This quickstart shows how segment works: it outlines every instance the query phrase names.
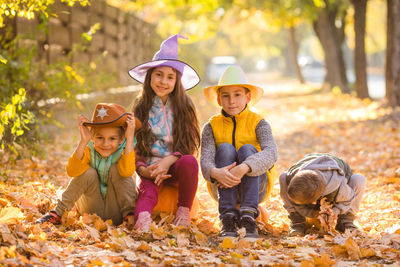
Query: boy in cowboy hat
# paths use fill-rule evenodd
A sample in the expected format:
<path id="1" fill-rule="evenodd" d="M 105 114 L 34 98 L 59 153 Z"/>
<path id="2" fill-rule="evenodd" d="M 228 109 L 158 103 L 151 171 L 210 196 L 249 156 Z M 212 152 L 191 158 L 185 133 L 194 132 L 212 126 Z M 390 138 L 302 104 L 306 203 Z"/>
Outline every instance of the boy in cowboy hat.
<path id="1" fill-rule="evenodd" d="M 140 128 L 141 124 L 132 114 L 126 112 L 124 107 L 111 103 L 98 103 L 94 111 L 91 122 L 81 114 L 78 118 L 80 133 L 80 141 L 74 153 L 69 159 L 66 169 L 69 176 L 74 177 L 69 184 L 58 201 L 55 209 L 37 220 L 37 223 L 49 222 L 55 224 L 61 224 L 61 218 L 64 212 L 71 209 L 76 205 L 79 214 L 90 213 L 95 213 L 104 220 L 111 219 L 115 225 L 120 225 L 124 218 L 128 224 L 133 224 L 134 201 L 136 193 L 134 180 L 132 176 L 135 171 L 134 133 L 136 129 Z"/>
<path id="2" fill-rule="evenodd" d="M 246 239 L 258 239 L 257 225 L 254 220 L 259 214 L 258 205 L 265 197 L 273 182 L 267 178 L 266 172 L 273 166 L 277 159 L 278 151 L 269 124 L 259 115 L 249 110 L 249 106 L 255 105 L 262 98 L 263 90 L 259 87 L 249 84 L 241 68 L 237 66 L 230 66 L 225 71 L 219 81 L 218 85 L 205 88 L 204 93 L 209 102 L 222 107 L 222 114 L 215 115 L 205 125 L 202 132 L 201 153 L 201 167 L 204 178 L 208 181 L 214 198 L 218 199 L 220 219 L 222 223 L 220 238 L 231 237 L 237 237 L 237 227 L 244 227 L 246 231 Z M 240 204 L 239 211 L 235 205 Z"/>
<path id="3" fill-rule="evenodd" d="M 335 156 L 324 153 L 313 153 L 307 155 L 292 166 L 285 172 L 281 174 L 279 178 L 280 186 L 280 194 L 284 204 L 284 208 L 289 212 L 289 218 L 291 222 L 289 236 L 304 236 L 306 233 L 306 217 L 311 218 L 316 218 L 321 215 L 327 219 L 327 215 L 337 219 L 336 230 L 343 232 L 347 229 L 351 231 L 358 230 L 354 223 L 355 215 L 358 211 L 365 190 L 366 182 L 365 177 L 360 174 L 353 174 L 349 165 L 343 160 Z M 333 214 L 320 214 L 321 202 L 321 198 L 325 198 L 327 202 L 333 204 L 332 211 Z"/>

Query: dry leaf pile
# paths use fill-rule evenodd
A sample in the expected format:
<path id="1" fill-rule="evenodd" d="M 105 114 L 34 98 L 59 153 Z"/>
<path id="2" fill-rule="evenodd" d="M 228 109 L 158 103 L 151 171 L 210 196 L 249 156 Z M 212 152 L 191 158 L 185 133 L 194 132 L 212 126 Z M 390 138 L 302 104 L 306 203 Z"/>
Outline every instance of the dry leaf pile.
<path id="1" fill-rule="evenodd" d="M 69 179 L 65 172 L 65 164 L 73 148 L 73 141 L 70 135 L 62 135 L 52 144 L 46 148 L 46 158 L 31 157 L 17 161 L 15 165 L 0 164 L 1 179 L 0 191 L 0 266 L 22 266 L 26 265 L 51 266 L 201 266 L 398 266 L 400 255 L 400 120 L 393 111 L 376 102 L 362 101 L 346 95 L 323 93 L 319 94 L 276 97 L 267 95 L 257 107 L 259 112 L 270 122 L 279 150 L 278 170 L 280 174 L 308 152 L 327 152 L 335 154 L 348 161 L 354 171 L 364 174 L 367 179 L 367 189 L 356 223 L 362 231 L 360 235 L 331 233 L 320 237 L 317 229 L 304 237 L 287 237 L 289 221 L 279 196 L 279 186 L 276 181 L 271 198 L 262 206 L 262 220 L 258 221 L 261 238 L 252 243 L 242 239 L 217 241 L 219 226 L 217 206 L 208 193 L 204 181 L 200 178 L 198 196 L 200 203 L 198 216 L 188 229 L 171 226 L 172 216 L 162 213 L 152 225 L 150 233 L 142 235 L 128 229 L 123 225 L 116 227 L 94 215 L 78 216 L 73 210 L 63 215 L 63 225 L 58 227 L 48 224 L 40 225 L 34 224 L 35 220 L 54 207 L 57 197 L 67 185 Z"/>

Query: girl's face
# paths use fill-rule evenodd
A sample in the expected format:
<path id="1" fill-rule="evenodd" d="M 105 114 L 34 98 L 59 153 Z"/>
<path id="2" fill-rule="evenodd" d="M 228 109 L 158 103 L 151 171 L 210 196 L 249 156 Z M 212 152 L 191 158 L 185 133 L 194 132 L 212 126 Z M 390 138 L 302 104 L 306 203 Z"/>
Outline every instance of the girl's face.
<path id="1" fill-rule="evenodd" d="M 119 144 L 121 144 L 123 141 L 122 135 L 120 127 L 99 127 L 94 130 L 93 141 L 95 149 L 102 157 L 106 158 L 113 154 L 118 148 Z"/>
<path id="2" fill-rule="evenodd" d="M 236 85 L 226 86 L 219 89 L 218 99 L 218 103 L 221 105 L 223 110 L 227 113 L 232 116 L 236 115 L 243 111 L 246 105 L 250 101 L 251 97 L 250 93 L 244 87 Z"/>
<path id="3" fill-rule="evenodd" d="M 169 95 L 174 89 L 176 81 L 176 73 L 174 69 L 170 67 L 166 66 L 162 66 L 160 67 L 156 67 L 153 71 L 151 75 L 151 79 L 150 84 L 152 89 L 156 95 L 160 97 L 164 104 L 166 103 Z"/>

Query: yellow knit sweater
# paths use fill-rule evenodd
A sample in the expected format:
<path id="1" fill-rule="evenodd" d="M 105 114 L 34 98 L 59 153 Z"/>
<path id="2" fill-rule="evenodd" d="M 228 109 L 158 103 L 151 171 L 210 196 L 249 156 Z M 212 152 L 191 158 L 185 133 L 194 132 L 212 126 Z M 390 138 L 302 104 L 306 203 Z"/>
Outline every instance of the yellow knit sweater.
<path id="1" fill-rule="evenodd" d="M 89 168 L 91 159 L 89 146 L 86 146 L 82 160 L 78 158 L 75 151 L 69 159 L 66 167 L 67 173 L 71 177 L 77 177 L 81 175 Z M 135 150 L 125 156 L 125 150 L 124 150 L 117 164 L 117 168 L 119 173 L 122 177 L 128 177 L 132 176 L 135 171 Z"/>

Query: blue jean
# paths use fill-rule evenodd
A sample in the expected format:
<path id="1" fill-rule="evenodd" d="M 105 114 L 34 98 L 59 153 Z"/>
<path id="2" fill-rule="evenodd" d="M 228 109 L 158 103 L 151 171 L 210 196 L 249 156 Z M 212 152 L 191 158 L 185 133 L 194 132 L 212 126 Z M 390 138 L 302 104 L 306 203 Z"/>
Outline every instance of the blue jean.
<path id="1" fill-rule="evenodd" d="M 228 213 L 238 215 L 238 213 L 249 212 L 253 214 L 255 219 L 259 214 L 258 206 L 259 202 L 259 183 L 260 179 L 267 179 L 265 172 L 261 176 L 243 176 L 239 184 L 230 188 L 218 188 L 219 213 L 221 218 Z M 250 156 L 258 152 L 254 146 L 249 144 L 243 145 L 237 152 L 233 145 L 227 143 L 223 143 L 217 148 L 215 162 L 218 169 L 229 165 L 235 162 L 239 165 Z M 240 202 L 240 211 L 237 211 L 236 204 Z M 240 201 L 238 201 L 238 196 L 240 197 Z"/>

